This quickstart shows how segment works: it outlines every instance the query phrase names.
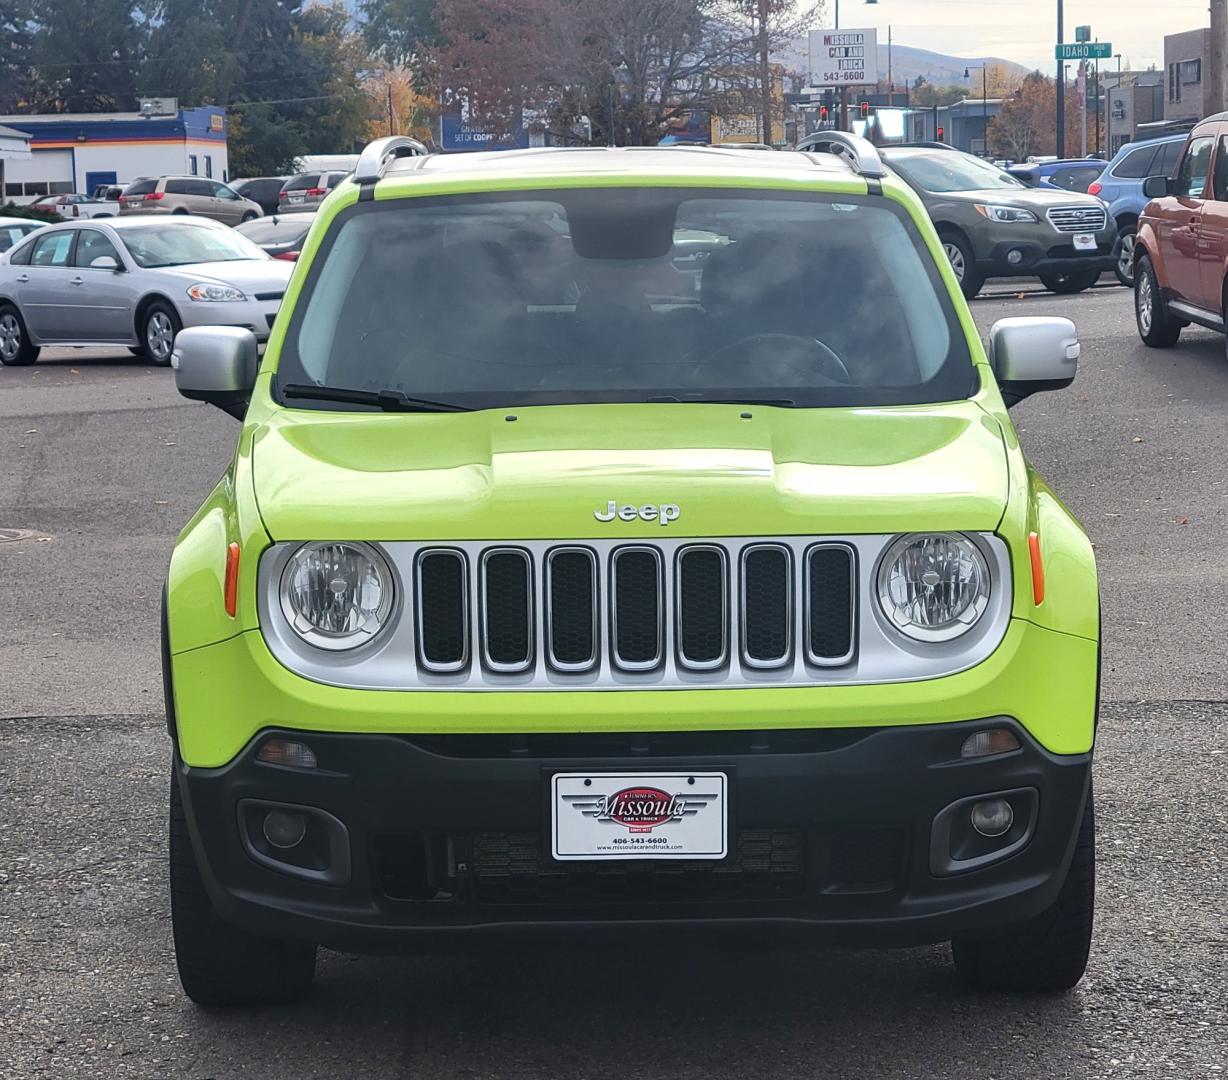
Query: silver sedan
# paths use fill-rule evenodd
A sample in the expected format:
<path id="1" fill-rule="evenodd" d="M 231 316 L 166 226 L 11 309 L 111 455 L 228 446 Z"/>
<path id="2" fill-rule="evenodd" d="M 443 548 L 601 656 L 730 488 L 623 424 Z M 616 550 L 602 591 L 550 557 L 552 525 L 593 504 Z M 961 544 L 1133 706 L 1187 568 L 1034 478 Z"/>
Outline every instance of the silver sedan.
<path id="1" fill-rule="evenodd" d="M 176 335 L 182 327 L 212 325 L 238 326 L 251 330 L 261 342 L 268 338 L 294 264 L 269 258 L 260 248 L 224 225 L 203 218 L 133 218 L 48 225 L 0 256 L 0 362 L 7 366 L 34 363 L 42 346 L 123 345 L 157 365 L 169 365 Z"/>

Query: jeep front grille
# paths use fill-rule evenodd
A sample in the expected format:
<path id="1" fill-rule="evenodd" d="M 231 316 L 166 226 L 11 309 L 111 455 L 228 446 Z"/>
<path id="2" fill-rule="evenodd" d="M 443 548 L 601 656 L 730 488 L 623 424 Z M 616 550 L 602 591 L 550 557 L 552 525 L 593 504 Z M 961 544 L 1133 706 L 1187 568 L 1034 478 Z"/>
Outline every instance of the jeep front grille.
<path id="1" fill-rule="evenodd" d="M 1083 206 L 1050 207 L 1046 212 L 1049 221 L 1059 232 L 1070 233 L 1097 232 L 1105 228 L 1107 221 L 1106 211 L 1103 207 Z"/>
<path id="2" fill-rule="evenodd" d="M 805 549 L 803 574 L 787 544 L 774 542 L 741 545 L 733 554 L 717 543 L 675 544 L 668 560 L 661 545 L 633 543 L 614 545 L 602 554 L 587 546 L 556 546 L 544 551 L 544 573 L 536 573 L 534 554 L 521 547 L 491 546 L 475 551 L 449 546 L 424 548 L 416 557 L 414 628 L 419 664 L 429 674 L 452 674 L 476 663 L 494 676 L 530 671 L 539 646 L 535 610 L 541 606 L 545 664 L 556 674 L 584 674 L 604 667 L 625 675 L 659 676 L 671 648 L 671 663 L 684 671 L 707 672 L 729 667 L 732 639 L 738 640 L 738 666 L 755 671 L 775 671 L 792 663 L 795 647 L 794 611 L 798 596 L 805 615 L 806 662 L 818 666 L 844 663 L 852 659 L 856 591 L 854 551 L 844 543 L 816 543 Z M 468 648 L 469 627 L 478 626 L 476 650 Z M 473 561 L 479 570 L 472 582 L 468 567 Z"/>
<path id="3" fill-rule="evenodd" d="M 330 654 L 305 642 L 288 626 L 278 598 L 280 576 L 297 543 L 277 543 L 261 557 L 260 626 L 272 654 L 291 670 L 322 683 L 359 689 L 448 690 L 603 690 L 835 685 L 931 678 L 967 668 L 989 654 L 1007 630 L 1011 599 L 1010 559 L 1002 542 L 989 534 L 975 534 L 993 570 L 994 592 L 980 627 L 964 639 L 923 649 L 900 639 L 875 609 L 874 574 L 892 536 L 677 538 L 433 542 L 391 541 L 379 545 L 398 579 L 398 598 L 386 631 L 357 650 Z"/>

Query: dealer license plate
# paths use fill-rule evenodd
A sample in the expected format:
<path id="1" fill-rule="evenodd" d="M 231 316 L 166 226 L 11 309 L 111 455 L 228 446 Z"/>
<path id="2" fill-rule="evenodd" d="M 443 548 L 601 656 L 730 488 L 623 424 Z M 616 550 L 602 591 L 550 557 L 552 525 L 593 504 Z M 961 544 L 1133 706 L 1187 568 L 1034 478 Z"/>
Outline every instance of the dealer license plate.
<path id="1" fill-rule="evenodd" d="M 719 772 L 560 773 L 552 776 L 551 818 L 552 854 L 556 860 L 681 859 L 721 859 L 727 855 L 727 775 Z"/>
<path id="2" fill-rule="evenodd" d="M 1076 251 L 1095 251 L 1097 248 L 1097 242 L 1094 234 L 1074 234 L 1073 239 L 1073 245 Z"/>

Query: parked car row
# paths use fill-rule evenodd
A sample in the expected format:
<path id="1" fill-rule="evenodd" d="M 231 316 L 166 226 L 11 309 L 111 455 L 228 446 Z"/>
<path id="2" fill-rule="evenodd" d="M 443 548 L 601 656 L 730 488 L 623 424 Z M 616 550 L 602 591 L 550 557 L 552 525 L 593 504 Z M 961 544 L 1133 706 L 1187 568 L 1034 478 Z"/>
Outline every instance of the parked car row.
<path id="1" fill-rule="evenodd" d="M 917 193 L 929 213 L 965 298 L 976 297 L 988 277 L 1038 277 L 1047 288 L 1058 293 L 1075 293 L 1091 287 L 1105 271 L 1113 268 L 1117 243 L 1116 227 L 1098 198 L 1059 187 L 1032 186 L 991 163 L 943 143 L 915 143 L 881 147 L 879 151 L 885 164 Z M 818 134 L 801 141 L 798 148 L 823 147 L 826 136 Z"/>
<path id="2" fill-rule="evenodd" d="M 11 366 L 34 363 L 44 345 L 75 346 L 123 345 L 157 365 L 169 365 L 175 336 L 185 326 L 220 325 L 247 328 L 258 341 L 267 340 L 293 266 L 270 256 L 233 229 L 203 217 L 161 219 L 148 215 L 44 225 L 0 257 L 0 363 Z"/>

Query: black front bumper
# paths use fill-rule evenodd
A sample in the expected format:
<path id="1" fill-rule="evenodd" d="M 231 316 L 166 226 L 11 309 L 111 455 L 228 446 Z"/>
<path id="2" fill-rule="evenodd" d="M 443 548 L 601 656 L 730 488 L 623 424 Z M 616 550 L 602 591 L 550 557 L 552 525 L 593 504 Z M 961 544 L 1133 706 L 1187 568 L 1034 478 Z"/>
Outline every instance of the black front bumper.
<path id="1" fill-rule="evenodd" d="M 713 733 L 529 736 L 400 736 L 265 732 L 223 769 L 177 768 L 196 855 L 213 903 L 224 918 L 257 934 L 304 938 L 347 951 L 412 950 L 470 940 L 518 939 L 534 932 L 699 928 L 777 932 L 812 943 L 919 944 L 987 931 L 1030 917 L 1052 903 L 1068 869 L 1090 779 L 1091 755 L 1057 756 L 1044 751 L 1013 721 L 1000 719 L 899 728 Z M 728 773 L 730 856 L 721 862 L 556 862 L 549 856 L 549 778 L 555 771 L 636 772 L 724 770 Z M 1013 853 L 993 862 L 995 844 L 974 836 L 968 848 L 967 803 L 943 812 L 968 797 L 1009 792 L 1017 823 L 1004 841 Z M 308 842 L 293 856 L 281 856 L 257 835 L 269 804 L 314 808 Z M 273 734 L 294 736 L 313 748 L 319 768 L 293 769 L 257 761 L 259 746 Z M 966 736 L 987 727 L 1010 727 L 1022 748 L 990 759 L 960 759 Z M 990 859 L 951 866 L 950 855 L 985 855 Z M 274 868 L 282 857 L 300 859 L 307 869 Z"/>
<path id="2" fill-rule="evenodd" d="M 1113 270 L 1116 262 L 1116 232 L 1097 234 L 1097 249 L 1093 251 L 1076 251 L 1071 240 L 1062 238 L 1046 243 L 1029 240 L 996 242 L 983 256 L 977 258 L 977 267 L 985 277 L 1035 276 L 1041 273 L 1078 273 L 1094 270 L 1105 272 Z M 1009 257 L 1013 251 L 1018 253 L 1018 260 L 1013 262 Z"/>

